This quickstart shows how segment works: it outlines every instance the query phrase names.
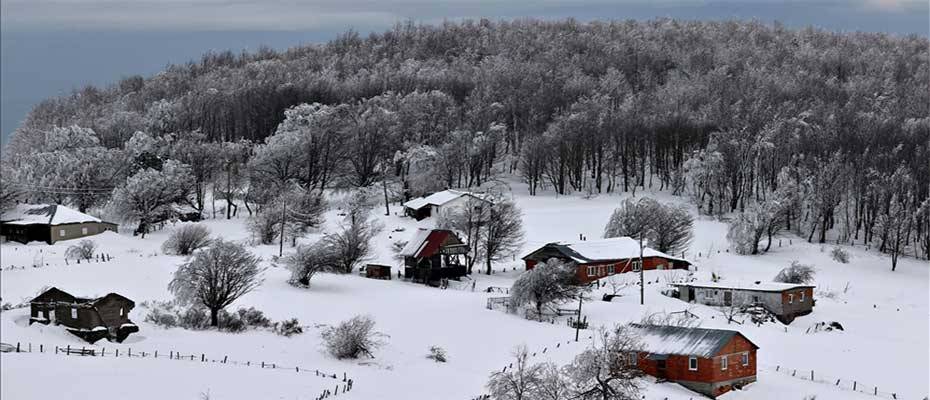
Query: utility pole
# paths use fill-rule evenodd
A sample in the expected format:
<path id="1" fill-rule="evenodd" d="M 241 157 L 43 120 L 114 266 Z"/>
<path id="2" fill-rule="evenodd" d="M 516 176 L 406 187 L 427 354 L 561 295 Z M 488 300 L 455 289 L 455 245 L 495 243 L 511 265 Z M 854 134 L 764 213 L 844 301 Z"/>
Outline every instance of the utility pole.
<path id="1" fill-rule="evenodd" d="M 639 273 L 640 277 L 640 295 L 641 305 L 644 305 L 644 273 L 643 256 L 644 240 L 643 235 L 644 237 L 644 232 L 640 232 L 639 243 L 640 250 L 639 265 L 640 269 Z"/>
<path id="2" fill-rule="evenodd" d="M 279 249 L 279 257 L 283 256 L 283 246 L 285 234 L 285 230 L 287 210 L 287 199 L 282 198 L 283 205 L 282 209 L 281 222 L 280 234 Z"/>
<path id="3" fill-rule="evenodd" d="M 583 296 L 582 294 L 579 294 L 579 303 L 576 320 L 575 322 L 576 326 L 576 329 L 575 342 L 578 342 L 579 338 L 581 323 L 581 312 L 582 308 Z"/>

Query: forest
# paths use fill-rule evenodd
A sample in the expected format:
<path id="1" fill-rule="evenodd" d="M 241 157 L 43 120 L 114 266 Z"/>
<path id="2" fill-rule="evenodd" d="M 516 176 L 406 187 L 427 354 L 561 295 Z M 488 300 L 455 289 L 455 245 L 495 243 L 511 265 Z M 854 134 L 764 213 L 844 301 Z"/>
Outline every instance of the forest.
<path id="1" fill-rule="evenodd" d="M 387 31 L 365 35 L 350 30 L 329 42 L 276 51 L 266 48 L 247 53 L 218 52 L 148 77 L 129 76 L 108 87 L 87 87 L 40 103 L 26 117 L 3 150 L 0 200 L 5 209 L 18 201 L 67 203 L 83 211 L 96 210 L 137 225 L 141 234 L 177 203 L 208 213 L 220 202 L 228 219 L 242 206 L 273 241 L 273 215 L 292 212 L 295 234 L 319 222 L 313 210 L 323 207 L 325 190 L 367 188 L 389 202 L 450 188 L 492 189 L 505 175 L 521 177 L 532 196 L 539 191 L 592 195 L 652 189 L 688 197 L 702 214 L 728 219 L 736 251 L 755 254 L 764 240 L 789 230 L 810 241 L 867 244 L 896 256 L 930 257 L 930 44 L 926 37 L 792 28 L 757 22 L 698 22 L 674 20 L 581 22 L 526 20 L 508 21 L 461 21 L 433 25 L 402 23 Z"/>

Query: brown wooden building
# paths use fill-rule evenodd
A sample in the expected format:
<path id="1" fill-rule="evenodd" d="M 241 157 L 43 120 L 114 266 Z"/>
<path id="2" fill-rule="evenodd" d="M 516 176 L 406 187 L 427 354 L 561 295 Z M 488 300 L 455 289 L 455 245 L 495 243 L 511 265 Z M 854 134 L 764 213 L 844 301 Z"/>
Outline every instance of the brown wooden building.
<path id="1" fill-rule="evenodd" d="M 673 284 L 678 290 L 678 296 L 682 301 L 714 306 L 740 306 L 759 305 L 775 315 L 782 323 L 790 324 L 796 317 L 811 314 L 814 305 L 813 290 L 815 286 L 803 284 L 794 284 L 774 282 L 757 282 L 745 284 L 737 282 L 696 282 Z"/>
<path id="2" fill-rule="evenodd" d="M 523 257 L 527 270 L 531 270 L 538 263 L 554 258 L 569 262 L 574 262 L 577 267 L 577 277 L 579 282 L 588 283 L 614 274 L 630 272 L 638 272 L 640 267 L 640 251 L 638 241 L 628 237 L 619 237 L 569 243 L 555 242 L 547 244 Z M 644 248 L 643 253 L 642 266 L 645 270 L 666 269 L 687 269 L 691 263 L 687 260 L 669 255 L 650 248 Z"/>
<path id="3" fill-rule="evenodd" d="M 134 306 L 134 302 L 126 297 L 113 293 L 97 298 L 79 298 L 54 287 L 45 291 L 30 302 L 31 312 L 30 324 L 35 323 L 62 325 L 70 332 L 91 343 L 104 338 L 121 342 L 130 334 L 138 331 L 138 327 L 129 319 L 129 314 Z"/>
<path id="4" fill-rule="evenodd" d="M 436 286 L 444 279 L 452 279 L 457 280 L 466 274 L 466 269 L 463 258 L 468 252 L 468 246 L 461 241 L 453 231 L 436 229 L 430 230 L 420 228 L 398 255 L 404 256 L 405 278 L 411 279 L 415 282 L 425 283 Z"/>
<path id="5" fill-rule="evenodd" d="M 636 358 L 637 365 L 645 373 L 660 379 L 676 382 L 698 393 L 714 398 L 735 388 L 739 388 L 756 380 L 756 351 L 760 348 L 739 332 L 730 330 L 679 327 L 675 326 L 655 326 L 632 324 L 634 334 L 638 334 L 640 348 Z"/>
<path id="6" fill-rule="evenodd" d="M 107 231 L 118 232 L 117 224 L 103 221 L 97 218 L 77 211 L 61 205 L 38 205 L 20 204 L 9 211 L 0 216 L 0 235 L 3 239 L 24 243 L 35 241 L 41 241 L 51 244 L 64 240 L 68 240 L 95 235 Z"/>

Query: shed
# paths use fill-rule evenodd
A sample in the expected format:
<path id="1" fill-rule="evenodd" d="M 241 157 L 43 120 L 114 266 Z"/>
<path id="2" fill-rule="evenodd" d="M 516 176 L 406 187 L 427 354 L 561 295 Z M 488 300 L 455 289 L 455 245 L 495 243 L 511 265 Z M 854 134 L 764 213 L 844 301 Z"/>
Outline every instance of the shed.
<path id="1" fill-rule="evenodd" d="M 714 398 L 734 388 L 741 387 L 756 380 L 756 352 L 759 347 L 739 332 L 731 330 L 631 324 L 632 331 L 638 338 L 638 344 L 636 360 L 638 367 L 646 374 L 678 383 L 692 390 L 710 397 Z"/>
<path id="2" fill-rule="evenodd" d="M 408 201 L 403 204 L 405 214 L 417 220 L 421 220 L 428 217 L 445 215 L 455 209 L 463 207 L 470 201 L 480 201 L 490 204 L 491 201 L 488 195 L 463 191 L 451 190 L 445 190 L 423 197 L 419 197 Z"/>
<path id="3" fill-rule="evenodd" d="M 45 291 L 30 301 L 30 325 L 34 323 L 64 325 L 69 332 L 91 343 L 104 338 L 121 342 L 130 334 L 138 331 L 138 327 L 129 319 L 129 314 L 134 306 L 134 301 L 113 292 L 99 298 L 79 298 L 59 289 L 53 287 Z"/>
<path id="4" fill-rule="evenodd" d="M 12 209 L 0 215 L 0 233 L 5 239 L 27 244 L 32 241 L 43 241 L 49 244 L 53 244 L 59 241 L 91 236 L 107 231 L 118 232 L 117 224 L 103 221 L 98 218 L 58 204 L 18 204 Z"/>
<path id="5" fill-rule="evenodd" d="M 365 267 L 365 275 L 367 278 L 378 279 L 382 279 L 391 280 L 391 267 L 387 265 L 371 264 L 367 264 Z"/>
<path id="6" fill-rule="evenodd" d="M 544 262 L 552 258 L 575 263 L 577 267 L 577 277 L 579 282 L 588 283 L 615 274 L 628 272 L 639 271 L 640 265 L 640 249 L 638 241 L 629 237 L 618 237 L 586 241 L 570 242 L 554 242 L 546 244 L 523 257 L 527 270 L 531 270 L 539 262 Z M 692 264 L 688 260 L 670 255 L 647 247 L 643 251 L 642 267 L 646 270 L 661 269 L 686 269 Z"/>
<path id="7" fill-rule="evenodd" d="M 797 317 L 811 313 L 815 302 L 813 295 L 814 285 L 756 281 L 747 283 L 741 282 L 694 282 L 671 284 L 678 289 L 678 296 L 682 301 L 714 306 L 742 306 L 759 305 L 775 315 L 782 323 L 789 324 Z"/>
<path id="8" fill-rule="evenodd" d="M 433 229 L 421 229 L 417 230 L 398 255 L 404 257 L 405 273 L 405 278 L 432 285 L 436 285 L 443 279 L 458 279 L 467 274 L 462 257 L 466 256 L 469 250 L 467 245 L 462 242 L 455 233 L 449 230 Z"/>

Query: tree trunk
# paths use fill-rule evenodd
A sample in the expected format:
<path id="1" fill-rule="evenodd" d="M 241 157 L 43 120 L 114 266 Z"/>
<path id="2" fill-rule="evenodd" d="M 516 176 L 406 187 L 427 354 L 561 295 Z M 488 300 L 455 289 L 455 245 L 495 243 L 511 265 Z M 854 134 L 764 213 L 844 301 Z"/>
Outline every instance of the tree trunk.
<path id="1" fill-rule="evenodd" d="M 216 327 L 218 327 L 218 313 L 219 309 L 213 308 L 210 309 L 211 326 Z"/>

